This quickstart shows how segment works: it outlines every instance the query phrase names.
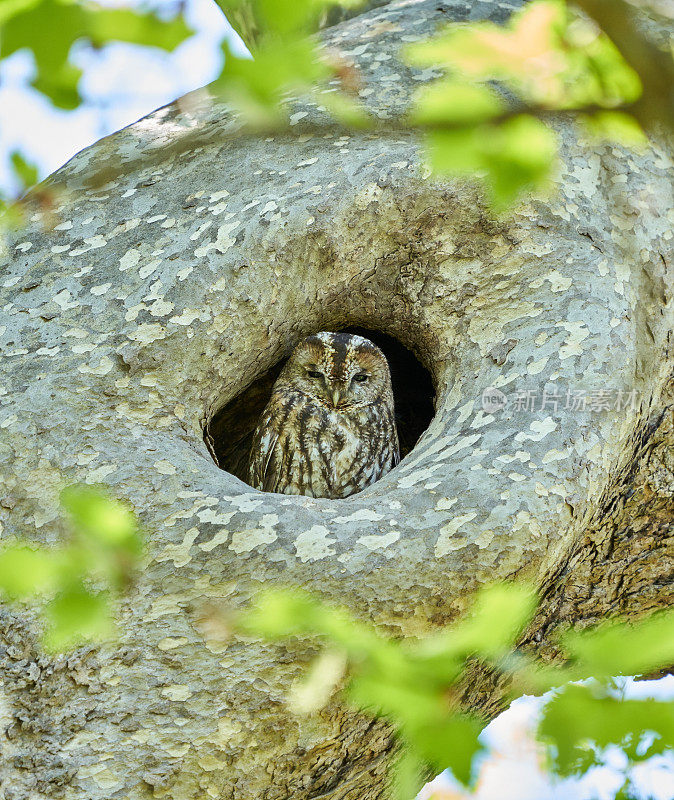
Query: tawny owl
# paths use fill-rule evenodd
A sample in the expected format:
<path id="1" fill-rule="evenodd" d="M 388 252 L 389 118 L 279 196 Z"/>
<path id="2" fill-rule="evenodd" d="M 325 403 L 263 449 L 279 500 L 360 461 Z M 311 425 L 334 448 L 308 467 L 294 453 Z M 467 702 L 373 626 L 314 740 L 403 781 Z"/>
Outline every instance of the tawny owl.
<path id="1" fill-rule="evenodd" d="M 254 434 L 249 461 L 249 484 L 264 491 L 332 498 L 343 498 L 356 493 L 380 478 L 399 462 L 399 446 L 394 417 L 394 402 L 388 363 L 382 351 L 367 338 L 343 333 L 320 332 L 305 339 L 297 345 L 274 385 L 271 396 Z"/>

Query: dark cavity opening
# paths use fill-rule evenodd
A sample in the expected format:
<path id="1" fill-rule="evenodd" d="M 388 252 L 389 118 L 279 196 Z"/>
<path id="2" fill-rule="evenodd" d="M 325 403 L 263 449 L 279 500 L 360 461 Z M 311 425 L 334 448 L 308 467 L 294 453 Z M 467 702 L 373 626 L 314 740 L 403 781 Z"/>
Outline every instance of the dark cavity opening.
<path id="1" fill-rule="evenodd" d="M 338 330 L 348 333 L 364 336 L 372 341 L 384 352 L 390 367 L 395 404 L 395 412 L 402 459 L 408 455 L 430 423 L 435 413 L 435 392 L 430 372 L 426 369 L 410 350 L 393 337 L 378 331 L 357 327 L 345 327 Z M 205 427 L 204 439 L 218 467 L 247 482 L 248 458 L 253 435 L 260 417 L 271 395 L 273 385 L 288 358 L 279 362 L 213 415 Z"/>

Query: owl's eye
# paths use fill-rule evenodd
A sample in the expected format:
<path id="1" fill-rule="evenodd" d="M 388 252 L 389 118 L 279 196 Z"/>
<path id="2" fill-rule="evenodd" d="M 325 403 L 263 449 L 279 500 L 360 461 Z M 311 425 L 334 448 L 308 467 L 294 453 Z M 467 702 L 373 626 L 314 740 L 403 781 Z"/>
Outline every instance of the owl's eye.
<path id="1" fill-rule="evenodd" d="M 368 374 L 364 373 L 359 373 L 353 376 L 353 380 L 357 382 L 364 382 L 368 380 Z"/>
<path id="2" fill-rule="evenodd" d="M 314 370 L 308 370 L 307 373 L 308 377 L 315 379 L 319 379 L 323 377 L 323 375 L 320 371 Z"/>

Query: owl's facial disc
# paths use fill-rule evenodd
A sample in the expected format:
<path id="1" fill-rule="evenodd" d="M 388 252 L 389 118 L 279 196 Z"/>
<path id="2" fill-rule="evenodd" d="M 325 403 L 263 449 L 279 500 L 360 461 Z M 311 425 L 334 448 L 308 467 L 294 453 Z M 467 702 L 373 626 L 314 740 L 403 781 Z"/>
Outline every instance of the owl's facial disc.
<path id="1" fill-rule="evenodd" d="M 382 352 L 368 340 L 347 334 L 322 332 L 307 338 L 297 346 L 285 368 L 287 382 L 302 393 L 315 399 L 322 405 L 342 412 L 351 407 L 361 407 L 376 402 L 391 389 L 388 365 Z"/>
<path id="2" fill-rule="evenodd" d="M 348 387 L 345 386 L 343 381 L 333 374 L 330 374 L 312 364 L 306 370 L 306 376 L 311 382 L 312 396 L 324 402 L 336 409 L 342 406 L 348 405 Z"/>

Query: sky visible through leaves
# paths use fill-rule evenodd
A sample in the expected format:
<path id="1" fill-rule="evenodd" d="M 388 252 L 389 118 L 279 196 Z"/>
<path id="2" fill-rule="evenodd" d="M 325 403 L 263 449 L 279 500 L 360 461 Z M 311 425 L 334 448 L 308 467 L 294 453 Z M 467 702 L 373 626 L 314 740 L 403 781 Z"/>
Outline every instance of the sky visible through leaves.
<path id="1" fill-rule="evenodd" d="M 478 786 L 474 795 L 465 794 L 450 774 L 443 773 L 420 793 L 419 800 L 507 800 L 613 800 L 622 783 L 622 772 L 628 759 L 619 747 L 606 748 L 603 755 L 603 764 L 590 770 L 581 778 L 552 779 L 545 767 L 545 763 L 534 735 L 537 720 L 545 703 L 551 698 L 552 693 L 547 693 L 541 697 L 525 696 L 518 699 L 486 728 L 480 736 L 488 750 L 480 764 Z M 642 800 L 671 800 L 674 782 L 674 764 L 671 756 L 657 756 L 633 769 L 633 782 Z M 674 675 L 659 680 L 636 682 L 630 678 L 620 680 L 616 692 L 627 698 L 652 698 L 674 701 Z"/>
<path id="2" fill-rule="evenodd" d="M 0 190 L 13 195 L 17 188 L 10 162 L 10 154 L 19 148 L 28 159 L 37 165 L 40 178 L 44 178 L 81 150 L 104 136 L 132 123 L 161 106 L 212 81 L 222 69 L 221 41 L 225 36 L 235 53 L 244 55 L 247 51 L 212 0 L 186 0 L 184 10 L 186 22 L 196 33 L 171 53 L 124 43 L 111 43 L 97 52 L 76 45 L 76 61 L 84 73 L 80 88 L 84 104 L 73 111 L 58 110 L 29 85 L 34 73 L 33 57 L 25 49 L 0 62 Z M 151 7 L 159 10 L 177 6 L 170 0 L 155 0 Z M 102 0 L 101 5 L 121 7 L 130 4 L 119 0 Z"/>

